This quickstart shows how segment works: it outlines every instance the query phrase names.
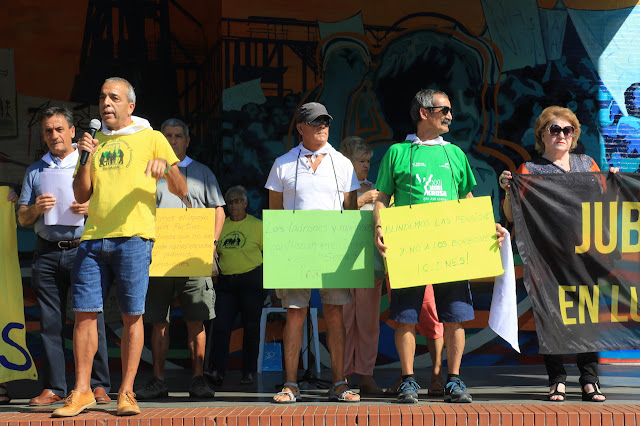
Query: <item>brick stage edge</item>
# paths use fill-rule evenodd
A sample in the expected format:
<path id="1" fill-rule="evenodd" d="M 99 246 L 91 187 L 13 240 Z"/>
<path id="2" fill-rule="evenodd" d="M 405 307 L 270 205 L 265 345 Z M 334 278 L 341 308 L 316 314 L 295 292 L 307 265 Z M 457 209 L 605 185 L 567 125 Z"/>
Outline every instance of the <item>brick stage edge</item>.
<path id="1" fill-rule="evenodd" d="M 556 426 L 640 425 L 640 405 L 584 404 L 459 404 L 377 405 L 349 404 L 318 406 L 297 405 L 293 406 L 239 407 L 202 407 L 158 409 L 144 409 L 140 415 L 124 417 L 115 416 L 115 402 L 106 408 L 94 408 L 73 418 L 57 419 L 50 418 L 50 411 L 30 412 L 0 413 L 0 426 L 114 426 L 118 425 L 137 426 L 273 426 L 281 425 L 294 426 L 335 426 L 347 425 L 370 426 L 379 425 L 390 426 L 401 425 L 428 426 L 432 425 L 453 426 L 495 425 L 514 426 L 546 425 Z"/>

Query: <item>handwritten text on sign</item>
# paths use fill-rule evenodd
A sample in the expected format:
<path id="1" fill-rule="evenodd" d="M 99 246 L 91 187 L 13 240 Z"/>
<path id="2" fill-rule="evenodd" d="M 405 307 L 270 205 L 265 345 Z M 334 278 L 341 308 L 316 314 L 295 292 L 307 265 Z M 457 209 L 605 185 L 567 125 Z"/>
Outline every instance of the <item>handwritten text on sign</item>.
<path id="1" fill-rule="evenodd" d="M 480 197 L 454 201 L 447 201 L 391 208 L 381 210 L 380 214 L 385 244 L 388 248 L 387 252 L 387 265 L 391 287 L 400 288 L 495 276 L 503 273 L 498 246 L 495 235 L 495 226 L 491 203 L 489 197 Z"/>
<path id="2" fill-rule="evenodd" d="M 373 228 L 371 211 L 311 211 L 265 210 L 263 214 L 264 264 L 264 288 L 292 289 L 297 288 L 362 288 L 373 287 L 374 282 L 373 267 Z"/>
<path id="3" fill-rule="evenodd" d="M 214 243 L 214 225 L 215 209 L 200 208 L 196 209 L 160 209 L 156 210 L 156 240 L 154 244 L 150 269 L 150 276 L 172 276 L 177 277 L 200 276 L 211 276 L 212 270 Z"/>

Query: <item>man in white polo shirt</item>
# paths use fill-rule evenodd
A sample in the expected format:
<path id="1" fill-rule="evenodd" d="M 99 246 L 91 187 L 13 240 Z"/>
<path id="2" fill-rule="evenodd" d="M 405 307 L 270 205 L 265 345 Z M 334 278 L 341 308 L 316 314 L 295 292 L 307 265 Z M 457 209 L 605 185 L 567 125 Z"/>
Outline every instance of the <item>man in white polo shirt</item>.
<path id="1" fill-rule="evenodd" d="M 313 102 L 302 105 L 297 112 L 296 128 L 302 139 L 300 144 L 276 160 L 272 168 L 265 186 L 269 191 L 269 208 L 293 210 L 357 210 L 357 200 L 356 191 L 360 186 L 351 162 L 328 143 L 329 127 L 332 119 L 324 105 Z M 302 344 L 303 325 L 309 305 L 310 289 L 277 290 L 277 294 L 288 313 L 283 336 L 284 348 L 286 381 L 281 392 L 277 393 L 272 400 L 276 403 L 293 403 L 299 395 L 297 376 L 299 354 Z M 329 392 L 329 399 L 345 402 L 359 402 L 359 395 L 350 390 L 343 373 L 345 334 L 342 312 L 342 306 L 352 301 L 349 289 L 321 289 L 322 306 L 327 330 L 327 342 L 331 359 L 333 385 Z"/>

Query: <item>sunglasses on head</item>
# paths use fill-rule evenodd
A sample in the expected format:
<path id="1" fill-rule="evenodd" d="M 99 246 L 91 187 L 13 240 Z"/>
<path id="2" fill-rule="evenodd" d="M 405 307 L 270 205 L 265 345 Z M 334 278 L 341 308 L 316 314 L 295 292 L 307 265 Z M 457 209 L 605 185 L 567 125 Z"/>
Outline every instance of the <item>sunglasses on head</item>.
<path id="1" fill-rule="evenodd" d="M 331 123 L 331 119 L 330 118 L 325 116 L 321 116 L 313 120 L 314 121 L 303 122 L 304 124 L 312 126 L 318 126 L 322 125 L 326 127 L 329 127 Z"/>
<path id="2" fill-rule="evenodd" d="M 441 111 L 444 116 L 448 115 L 450 111 L 452 114 L 452 107 L 446 106 L 435 106 L 431 107 L 426 107 L 432 112 L 434 112 L 435 109 L 440 109 L 440 113 Z"/>
<path id="3" fill-rule="evenodd" d="M 561 132 L 564 133 L 565 137 L 571 137 L 574 133 L 575 130 L 573 126 L 567 126 L 563 128 L 556 124 L 554 124 L 549 127 L 549 131 L 550 135 L 554 136 L 558 136 Z"/>

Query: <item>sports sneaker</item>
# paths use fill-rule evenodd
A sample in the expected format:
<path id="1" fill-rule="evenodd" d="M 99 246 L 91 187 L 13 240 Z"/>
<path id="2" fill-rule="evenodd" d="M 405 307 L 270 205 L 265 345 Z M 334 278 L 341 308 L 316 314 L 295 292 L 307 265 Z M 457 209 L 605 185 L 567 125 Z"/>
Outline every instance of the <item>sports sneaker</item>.
<path id="1" fill-rule="evenodd" d="M 65 404 L 64 406 L 53 411 L 52 417 L 71 417 L 79 414 L 86 409 L 96 405 L 96 401 L 94 397 L 93 392 L 81 393 L 73 389 L 65 400 Z"/>
<path id="2" fill-rule="evenodd" d="M 117 416 L 134 415 L 139 414 L 141 410 L 140 409 L 135 398 L 137 396 L 133 392 L 125 391 L 125 392 L 118 394 L 117 409 Z"/>
<path id="3" fill-rule="evenodd" d="M 397 403 L 418 403 L 418 395 L 417 391 L 421 388 L 416 381 L 408 379 L 402 382 L 398 388 Z"/>
<path id="4" fill-rule="evenodd" d="M 194 398 L 200 398 L 198 399 L 209 398 L 214 398 L 215 393 L 209 386 L 204 376 L 200 375 L 193 378 L 191 384 L 189 388 L 189 395 Z"/>
<path id="5" fill-rule="evenodd" d="M 472 397 L 467 393 L 465 384 L 460 378 L 456 377 L 451 381 L 446 384 L 445 389 L 444 401 L 451 403 L 472 403 Z"/>
<path id="6" fill-rule="evenodd" d="M 138 390 L 136 393 L 137 398 L 141 400 L 148 400 L 160 398 L 164 398 L 168 397 L 168 385 L 162 380 L 155 376 L 147 382 L 143 388 Z"/>

